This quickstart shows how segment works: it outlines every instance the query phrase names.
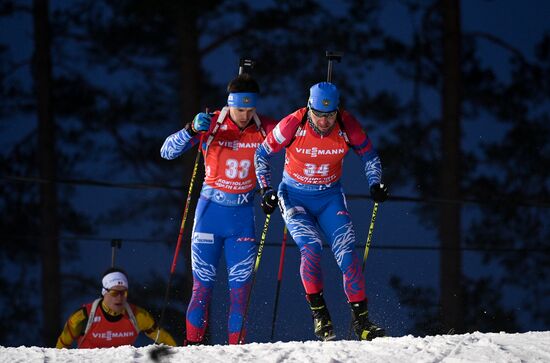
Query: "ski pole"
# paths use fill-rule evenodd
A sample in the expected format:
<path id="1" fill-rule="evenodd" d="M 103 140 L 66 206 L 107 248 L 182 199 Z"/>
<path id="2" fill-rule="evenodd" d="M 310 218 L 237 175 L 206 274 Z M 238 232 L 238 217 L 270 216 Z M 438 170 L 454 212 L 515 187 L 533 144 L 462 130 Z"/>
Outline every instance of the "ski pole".
<path id="1" fill-rule="evenodd" d="M 373 206 L 373 210 L 371 220 L 369 227 L 365 248 L 362 265 L 362 273 L 364 272 L 366 264 L 366 262 L 370 248 L 374 228 L 374 224 L 376 219 L 378 206 L 378 202 L 375 202 Z"/>
<path id="2" fill-rule="evenodd" d="M 194 183 L 196 176 L 201 153 L 200 143 L 195 160 L 191 179 L 185 206 L 183 215 L 180 227 L 178 238 L 172 262 L 163 304 L 159 321 L 158 329 L 157 334 L 155 339 L 155 343 L 157 342 L 160 333 L 160 329 L 162 325 L 167 304 L 169 299 L 169 295 L 172 277 L 175 271 L 180 248 L 181 248 L 181 244 L 188 212 L 190 204 Z"/>
<path id="3" fill-rule="evenodd" d="M 365 243 L 365 248 L 363 257 L 361 273 L 363 274 L 365 269 L 367 257 L 370 249 L 376 216 L 377 216 L 378 202 L 374 202 L 371 220 L 369 227 L 366 244 Z M 348 337 L 348 340 L 351 339 L 352 330 L 353 324 L 351 321 L 350 325 Z"/>
<path id="4" fill-rule="evenodd" d="M 115 265 L 115 260 L 116 248 L 120 249 L 121 247 L 122 240 L 120 239 L 112 239 L 111 242 L 112 253 L 111 258 L 111 267 L 114 267 Z"/>
<path id="5" fill-rule="evenodd" d="M 262 232 L 257 254 L 256 256 L 254 268 L 252 272 L 252 279 L 249 292 L 248 293 L 247 299 L 243 316 L 241 328 L 239 332 L 238 344 L 242 344 L 242 337 L 244 330 L 246 320 L 252 293 L 252 289 L 254 285 L 256 276 L 256 272 L 257 272 L 265 243 L 268 227 L 270 221 L 271 215 L 267 214 Z"/>
<path id="6" fill-rule="evenodd" d="M 281 252 L 279 266 L 276 291 L 274 309 L 272 323 L 271 333 L 270 340 L 273 341 L 277 313 L 279 297 L 280 289 L 282 278 L 283 267 L 285 254 L 287 234 L 287 229 L 286 224 L 283 231 L 283 238 L 281 248 Z"/>

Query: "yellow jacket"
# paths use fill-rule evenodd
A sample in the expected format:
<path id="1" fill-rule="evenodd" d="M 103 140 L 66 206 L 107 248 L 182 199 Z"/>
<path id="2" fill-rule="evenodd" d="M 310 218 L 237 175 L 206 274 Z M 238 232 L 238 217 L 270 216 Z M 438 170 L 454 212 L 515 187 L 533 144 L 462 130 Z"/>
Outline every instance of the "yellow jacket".
<path id="1" fill-rule="evenodd" d="M 72 314 L 67 321 L 62 332 L 57 341 L 56 348 L 67 348 L 71 347 L 74 341 L 79 339 L 85 334 L 85 330 L 88 322 L 88 309 L 85 305 Z M 151 339 L 155 340 L 159 330 L 154 319 L 148 311 L 136 305 L 132 305 L 132 309 L 138 329 Z M 103 300 L 100 300 L 97 309 L 101 309 L 103 314 L 109 321 L 114 322 L 121 320 L 123 315 L 127 315 L 126 311 L 118 315 L 110 313 L 109 309 L 103 304 Z M 156 342 L 172 346 L 176 346 L 175 340 L 166 330 L 160 329 L 158 341 Z"/>

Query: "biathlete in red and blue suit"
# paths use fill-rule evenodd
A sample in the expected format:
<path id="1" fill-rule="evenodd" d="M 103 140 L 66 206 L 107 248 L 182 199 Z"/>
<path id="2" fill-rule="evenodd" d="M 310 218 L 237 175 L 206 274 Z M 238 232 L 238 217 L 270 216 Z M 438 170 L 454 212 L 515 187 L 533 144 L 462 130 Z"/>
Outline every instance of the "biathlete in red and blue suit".
<path id="1" fill-rule="evenodd" d="M 381 203 L 387 198 L 387 188 L 382 182 L 381 161 L 370 140 L 354 116 L 347 111 L 338 109 L 339 91 L 332 83 L 322 82 L 311 87 L 307 107 L 299 109 L 282 119 L 257 150 L 255 157 L 256 174 L 262 194 L 262 209 L 268 214 L 273 212 L 278 202 L 287 227 L 300 250 L 301 256 L 300 272 L 307 299 L 311 308 L 314 322 L 314 332 L 320 339 L 329 340 L 335 337 L 330 316 L 323 297 L 323 280 L 320 266 L 323 234 L 325 236 L 343 276 L 344 291 L 351 305 L 355 331 L 361 339 L 369 340 L 384 335 L 384 331 L 368 320 L 364 275 L 361 270 L 361 262 L 354 249 L 356 237 L 340 180 L 345 155 L 351 149 L 362 159 L 372 198 Z M 286 148 L 284 172 L 277 196 L 272 188 L 269 158 Z"/>
<path id="2" fill-rule="evenodd" d="M 254 153 L 265 137 L 273 128 L 277 121 L 256 114 L 256 107 L 259 91 L 258 83 L 250 75 L 243 73 L 228 84 L 228 106 L 211 114 L 199 113 L 190 124 L 180 131 L 168 137 L 161 148 L 161 156 L 166 159 L 174 159 L 199 143 L 204 157 L 205 177 L 196 209 L 191 245 L 192 255 L 193 290 L 186 317 L 187 344 L 202 344 L 208 321 L 208 309 L 217 272 L 217 266 L 223 247 L 225 251 L 230 297 L 228 325 L 229 344 L 241 344 L 247 331 L 243 330 L 240 343 L 239 338 L 247 296 L 251 286 L 252 271 L 257 251 L 253 207 L 253 199 L 256 187 L 254 163 Z"/>

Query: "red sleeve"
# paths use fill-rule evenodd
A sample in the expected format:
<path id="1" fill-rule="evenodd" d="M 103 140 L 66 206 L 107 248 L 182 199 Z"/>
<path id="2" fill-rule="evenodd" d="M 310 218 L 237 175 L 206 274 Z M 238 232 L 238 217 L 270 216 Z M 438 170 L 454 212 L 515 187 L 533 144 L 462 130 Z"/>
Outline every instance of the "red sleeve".
<path id="1" fill-rule="evenodd" d="M 344 126 L 345 131 L 349 139 L 350 143 L 354 150 L 357 154 L 362 155 L 372 150 L 372 144 L 366 133 L 363 129 L 358 121 L 353 115 L 346 111 L 342 111 L 342 122 Z"/>
<path id="2" fill-rule="evenodd" d="M 296 131 L 300 124 L 303 116 L 306 110 L 305 108 L 298 110 L 291 114 L 283 118 L 273 129 L 267 136 L 264 142 L 269 148 L 273 153 L 281 151 L 285 147 L 292 141 L 295 135 Z"/>

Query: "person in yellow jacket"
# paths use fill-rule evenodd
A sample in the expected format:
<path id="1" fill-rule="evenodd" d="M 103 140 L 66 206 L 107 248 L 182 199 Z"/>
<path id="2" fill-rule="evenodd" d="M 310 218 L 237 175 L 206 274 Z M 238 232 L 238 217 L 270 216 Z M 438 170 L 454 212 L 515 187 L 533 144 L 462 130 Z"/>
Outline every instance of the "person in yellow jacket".
<path id="1" fill-rule="evenodd" d="M 176 346 L 175 340 L 167 331 L 158 328 L 154 319 L 150 313 L 142 308 L 127 302 L 128 286 L 127 274 L 120 268 L 110 268 L 104 274 L 102 280 L 102 297 L 97 299 L 93 302 L 84 305 L 70 316 L 65 325 L 63 330 L 56 343 L 56 348 L 70 348 L 76 340 L 76 348 L 103 348 L 134 344 L 141 331 L 155 342 L 172 346 Z"/>

